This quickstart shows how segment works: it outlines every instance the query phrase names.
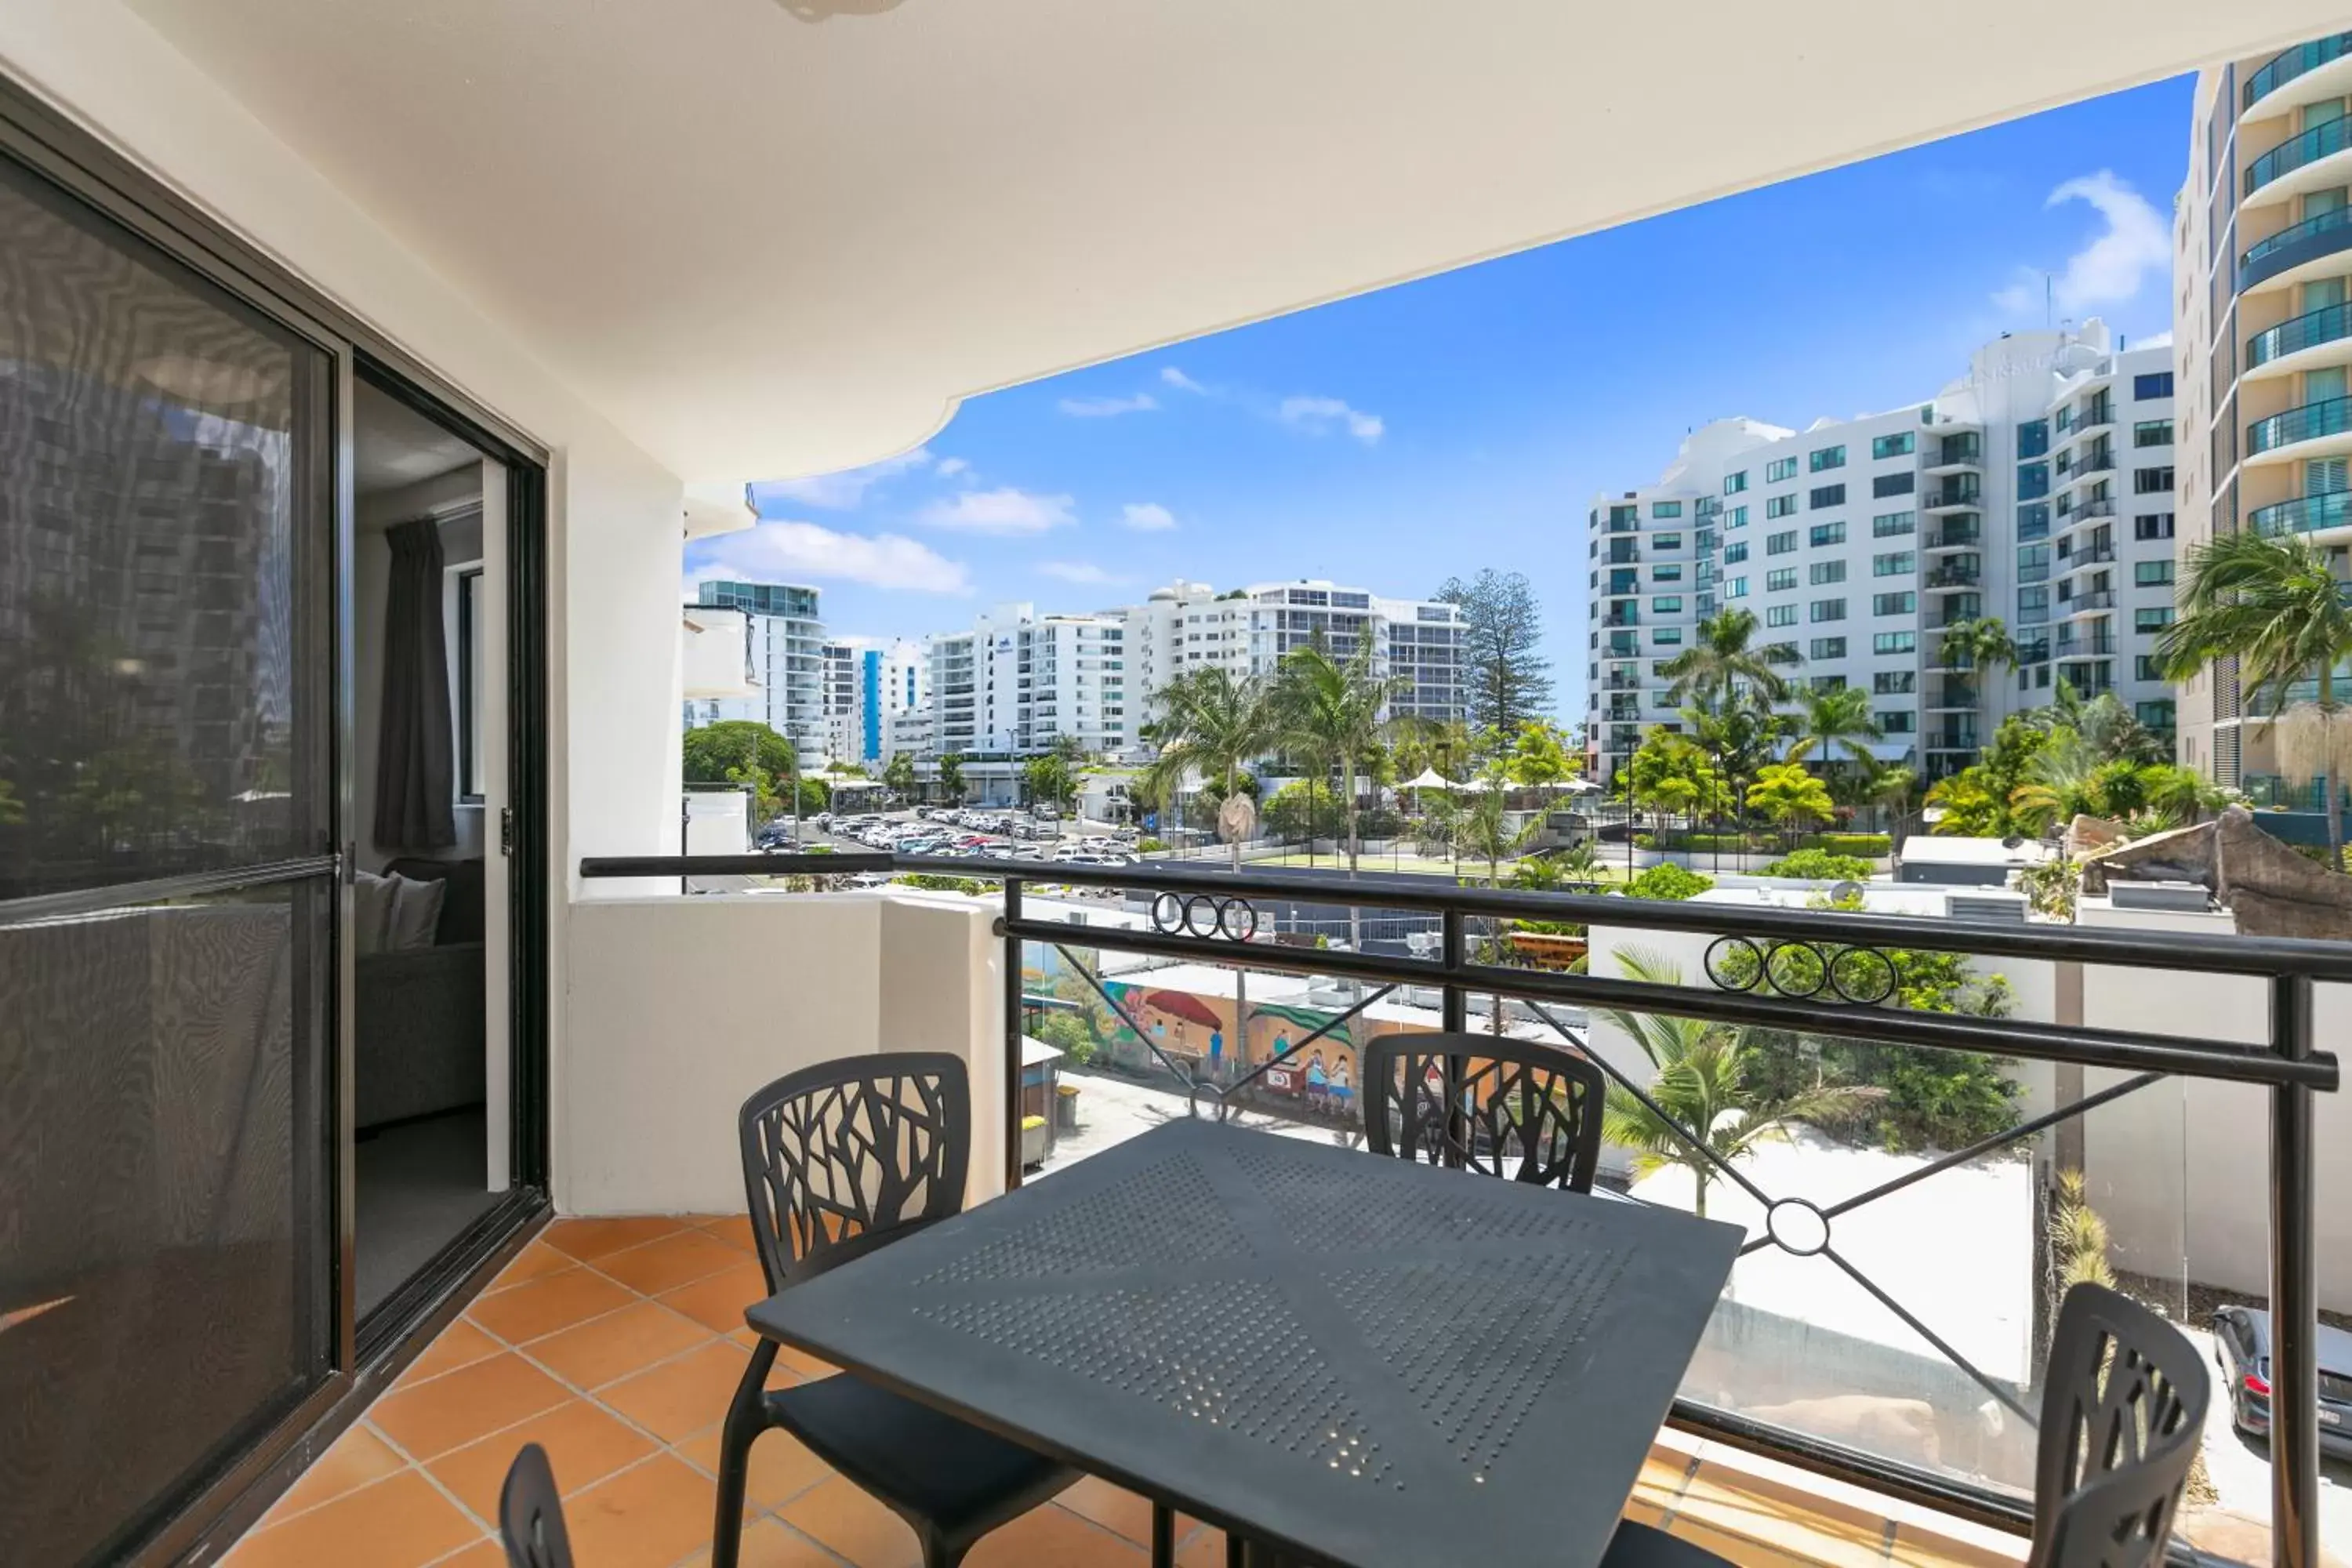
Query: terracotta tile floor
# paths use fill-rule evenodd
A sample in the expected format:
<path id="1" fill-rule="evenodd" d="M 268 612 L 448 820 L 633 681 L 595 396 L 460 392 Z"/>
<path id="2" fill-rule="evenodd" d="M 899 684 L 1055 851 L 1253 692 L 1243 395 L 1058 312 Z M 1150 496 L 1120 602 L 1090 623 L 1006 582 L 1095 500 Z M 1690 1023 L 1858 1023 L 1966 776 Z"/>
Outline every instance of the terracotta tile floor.
<path id="1" fill-rule="evenodd" d="M 230 1552 L 228 1568 L 417 1568 L 440 1563 L 494 1568 L 504 1562 L 492 1530 L 499 1486 L 515 1451 L 535 1440 L 550 1452 L 582 1568 L 682 1568 L 708 1560 L 719 1421 L 752 1342 L 740 1312 L 764 1291 L 740 1216 L 559 1221 L 536 1238 Z M 1765 1477 L 1723 1455 L 1664 1434 L 1627 1509 L 1628 1516 L 1668 1528 L 1749 1568 L 1816 1562 L 1840 1568 L 2007 1568 L 2023 1558 L 2023 1542 L 1944 1521 L 1886 1517 L 1867 1497 L 1841 1497 Z M 915 1539 L 903 1524 L 778 1431 L 754 1447 L 742 1563 L 755 1568 L 916 1568 Z M 992 1536 L 968 1560 L 974 1568 L 1145 1568 L 1150 1509 L 1142 1498 L 1090 1479 Z M 1223 1540 L 1217 1530 L 1180 1521 L 1182 1568 L 1223 1568 Z M 775 1380 L 824 1374 L 824 1366 L 786 1351 Z"/>

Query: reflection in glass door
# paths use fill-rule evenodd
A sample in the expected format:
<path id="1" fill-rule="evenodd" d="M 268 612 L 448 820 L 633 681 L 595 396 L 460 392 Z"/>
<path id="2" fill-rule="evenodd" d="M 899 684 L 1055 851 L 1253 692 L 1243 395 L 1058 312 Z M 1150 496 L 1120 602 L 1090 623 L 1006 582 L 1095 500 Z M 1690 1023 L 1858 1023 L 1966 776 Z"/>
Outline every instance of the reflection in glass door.
<path id="1" fill-rule="evenodd" d="M 327 1170 L 335 899 L 331 734 L 333 520 L 326 437 L 333 361 L 28 172 L 0 161 L 0 1557 L 60 1564 L 113 1555 L 327 1378 L 337 1331 Z"/>

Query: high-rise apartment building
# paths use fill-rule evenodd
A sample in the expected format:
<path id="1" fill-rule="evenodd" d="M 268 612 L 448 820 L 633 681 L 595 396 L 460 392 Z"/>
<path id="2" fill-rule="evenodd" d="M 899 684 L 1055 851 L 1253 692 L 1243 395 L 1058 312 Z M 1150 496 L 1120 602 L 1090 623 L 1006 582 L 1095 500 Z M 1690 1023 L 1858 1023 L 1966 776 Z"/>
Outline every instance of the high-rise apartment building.
<path id="1" fill-rule="evenodd" d="M 2155 637 L 2172 617 L 2173 373 L 2169 349 L 2117 350 L 2095 319 L 2078 331 L 2016 332 L 1979 348 L 1966 374 L 1921 405 L 1795 431 L 1745 419 L 1718 420 L 1695 431 L 1656 484 L 1596 500 L 1590 515 L 1589 748 L 1604 775 L 1623 763 L 1649 727 L 1682 728 L 1664 669 L 1718 608 L 1748 607 L 1760 622 L 1758 641 L 1793 650 L 1792 683 L 1865 689 L 1883 737 L 1873 752 L 1937 779 L 1969 764 L 2003 715 L 2047 702 L 2061 678 L 2086 696 L 2113 690 L 2153 728 L 2171 729 L 2171 692 L 2149 662 Z M 1941 647 L 1943 627 L 1974 619 L 2000 619 L 2019 648 L 2014 668 L 1973 669 Z"/>
<path id="2" fill-rule="evenodd" d="M 971 630 L 929 637 L 929 678 L 933 708 L 933 752 L 979 757 L 1013 758 L 1042 754 L 1069 737 L 1089 753 L 1117 753 L 1128 749 L 1136 719 L 1129 710 L 1124 617 L 1118 613 L 1039 616 L 1032 604 L 1004 605 L 977 618 Z"/>
<path id="3" fill-rule="evenodd" d="M 2176 204 L 2175 314 L 2182 431 L 2179 543 L 2182 549 L 2236 530 L 2307 536 L 2340 561 L 2352 538 L 2352 493 L 2346 465 L 2352 449 L 2352 33 L 2342 33 L 2201 72 L 2193 103 L 2189 185 Z M 2308 789 L 2286 787 L 2266 725 L 2246 723 L 2248 704 L 2232 660 L 2181 686 L 2179 760 L 2266 803 L 2316 805 Z M 2316 680 L 2286 693 L 2288 701 L 2309 698 Z"/>
<path id="4" fill-rule="evenodd" d="M 751 697 L 689 700 L 684 705 L 687 728 L 725 720 L 748 720 L 764 722 L 792 742 L 803 769 L 821 769 L 828 757 L 828 736 L 825 673 L 825 633 L 820 616 L 818 589 L 797 585 L 707 581 L 700 584 L 697 603 L 705 607 L 744 610 L 750 621 L 749 666 L 761 689 Z"/>
<path id="5" fill-rule="evenodd" d="M 840 763 L 856 763 L 862 744 L 858 731 L 858 670 L 860 646 L 847 641 L 827 641 L 821 646 L 823 705 L 827 756 Z"/>
<path id="6" fill-rule="evenodd" d="M 856 654 L 852 759 L 864 765 L 877 766 L 902 750 L 920 751 L 921 726 L 928 725 L 929 650 L 919 643 L 900 639 L 884 647 L 860 647 Z"/>
<path id="7" fill-rule="evenodd" d="M 1337 658 L 1351 657 L 1363 638 L 1371 638 L 1374 673 L 1410 683 L 1390 702 L 1390 713 L 1458 721 L 1467 714 L 1466 629 L 1457 606 L 1441 602 L 1390 598 L 1322 580 L 1256 584 L 1220 595 L 1209 584 L 1181 581 L 1153 592 L 1143 605 L 1127 609 L 1128 646 L 1144 722 L 1153 718 L 1150 697 L 1180 675 L 1206 667 L 1270 677 L 1285 655 L 1320 637 Z"/>

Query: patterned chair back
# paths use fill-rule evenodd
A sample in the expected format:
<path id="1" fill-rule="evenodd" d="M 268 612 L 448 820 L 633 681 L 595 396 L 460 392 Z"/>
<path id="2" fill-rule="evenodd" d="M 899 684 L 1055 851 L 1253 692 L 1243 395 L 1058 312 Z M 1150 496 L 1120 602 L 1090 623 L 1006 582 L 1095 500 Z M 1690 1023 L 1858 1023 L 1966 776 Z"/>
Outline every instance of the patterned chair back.
<path id="1" fill-rule="evenodd" d="M 1380 1036 L 1363 1047 L 1366 1142 L 1373 1152 L 1460 1167 L 1580 1193 L 1590 1191 L 1597 1172 L 1606 1079 L 1598 1067 L 1579 1054 L 1527 1040 L 1481 1035 L 1417 1033 Z"/>

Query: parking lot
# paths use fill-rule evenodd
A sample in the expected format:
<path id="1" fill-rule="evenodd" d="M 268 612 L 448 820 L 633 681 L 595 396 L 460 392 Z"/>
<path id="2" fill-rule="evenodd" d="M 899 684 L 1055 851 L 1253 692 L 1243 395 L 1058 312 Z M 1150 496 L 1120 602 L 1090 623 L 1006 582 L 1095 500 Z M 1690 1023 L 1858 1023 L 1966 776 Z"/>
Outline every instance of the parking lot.
<path id="1" fill-rule="evenodd" d="M 846 852 L 882 849 L 948 858 L 1106 866 L 1131 865 L 1138 860 L 1133 830 L 1081 823 L 1070 818 L 1041 819 L 1025 810 L 1008 807 L 929 807 L 836 816 L 828 813 L 802 820 L 796 840 L 789 818 L 761 827 L 755 840 L 762 849 L 829 847 Z"/>

